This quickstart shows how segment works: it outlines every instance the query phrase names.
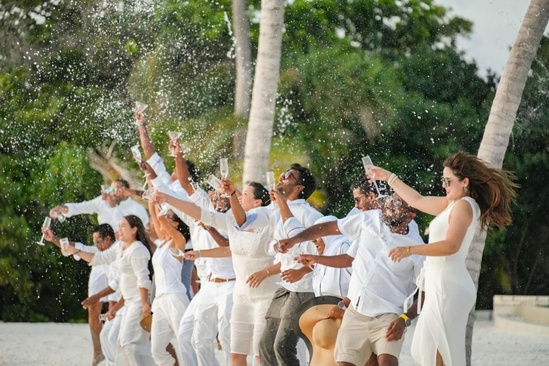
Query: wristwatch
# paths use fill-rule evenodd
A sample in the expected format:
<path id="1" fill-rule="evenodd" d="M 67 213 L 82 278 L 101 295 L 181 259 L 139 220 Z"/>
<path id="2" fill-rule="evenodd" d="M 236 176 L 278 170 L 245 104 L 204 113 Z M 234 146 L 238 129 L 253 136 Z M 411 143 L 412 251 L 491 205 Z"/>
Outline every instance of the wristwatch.
<path id="1" fill-rule="evenodd" d="M 347 307 L 343 301 L 339 301 L 337 305 L 340 309 L 345 310 L 347 309 Z"/>
<path id="2" fill-rule="evenodd" d="M 407 315 L 403 313 L 399 317 L 403 319 L 405 323 L 405 326 L 408 327 L 411 325 L 411 320 Z"/>

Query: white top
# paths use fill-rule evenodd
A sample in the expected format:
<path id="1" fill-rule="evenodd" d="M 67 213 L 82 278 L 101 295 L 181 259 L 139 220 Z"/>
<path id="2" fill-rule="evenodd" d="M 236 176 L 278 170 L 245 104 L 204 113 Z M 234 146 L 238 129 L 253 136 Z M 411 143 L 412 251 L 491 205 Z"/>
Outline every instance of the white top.
<path id="1" fill-rule="evenodd" d="M 78 203 L 65 203 L 68 209 L 66 214 L 63 214 L 67 217 L 70 217 L 83 214 L 97 214 L 97 219 L 99 224 L 107 223 L 112 227 L 114 231 L 118 231 L 118 226 L 122 217 L 132 214 L 138 216 L 146 227 L 149 220 L 147 212 L 143 206 L 130 198 L 123 201 L 118 205 L 112 208 L 100 195 L 92 200 Z"/>
<path id="2" fill-rule="evenodd" d="M 186 287 L 181 281 L 181 277 L 182 263 L 170 253 L 170 245 L 171 241 L 157 246 L 152 258 L 152 262 L 154 269 L 154 278 L 156 290 L 155 293 L 155 298 L 158 298 L 164 294 L 171 293 L 182 293 L 186 294 Z"/>
<path id="3" fill-rule="evenodd" d="M 99 265 L 97 266 L 92 266 L 89 276 L 88 285 L 88 295 L 90 296 L 102 290 L 108 286 L 108 265 Z M 99 252 L 99 249 L 95 245 L 89 246 L 79 242 L 75 242 L 75 248 L 84 252 L 95 253 Z M 103 297 L 100 301 L 105 302 L 111 300 L 107 297 Z"/>
<path id="4" fill-rule="evenodd" d="M 342 268 L 329 267 L 324 265 L 316 264 L 314 268 L 312 282 L 315 296 L 333 296 L 343 298 L 347 296 L 352 272 L 352 267 Z M 322 256 L 334 256 L 347 253 L 350 247 L 350 242 L 344 235 L 331 235 L 323 237 L 325 247 Z"/>
<path id="5" fill-rule="evenodd" d="M 303 227 L 308 227 L 312 225 L 323 215 L 311 206 L 303 199 L 292 200 L 287 202 L 293 216 L 292 221 L 288 220 L 284 224 L 277 205 L 273 203 L 266 207 L 261 207 L 250 210 L 247 214 L 247 220 L 239 230 L 245 230 L 262 228 L 268 226 L 273 227 L 273 240 L 269 244 L 269 248 L 270 253 L 274 254 L 273 244 L 278 240 L 294 236 L 303 230 Z M 298 269 L 304 267 L 294 259 L 297 255 L 304 254 L 316 254 L 316 248 L 312 242 L 308 241 L 294 245 L 287 253 L 276 253 L 275 258 L 275 263 L 281 262 L 281 272 L 290 269 Z M 279 284 L 290 291 L 297 292 L 312 292 L 312 273 L 307 273 L 302 279 L 294 283 L 288 283 L 282 280 Z"/>
<path id="6" fill-rule="evenodd" d="M 130 300 L 140 298 L 140 293 L 139 288 L 151 289 L 151 282 L 149 276 L 148 262 L 150 259 L 150 253 L 143 243 L 136 241 L 127 248 L 123 249 L 124 243 L 120 242 L 120 244 L 111 246 L 110 248 L 104 251 L 96 253 L 91 261 L 91 265 L 103 265 L 116 261 L 116 265 L 120 275 L 119 286 L 121 293 L 125 300 Z"/>
<path id="7" fill-rule="evenodd" d="M 423 265 L 424 257 L 415 255 L 405 258 L 398 262 L 394 262 L 389 258 L 388 253 L 393 247 L 416 245 L 423 242 L 422 238 L 411 229 L 407 235 L 393 234 L 387 225 L 383 223 L 380 210 L 370 210 L 338 220 L 338 227 L 341 233 L 354 241 L 348 253 L 355 258 L 352 266 L 353 272 L 349 286 L 348 296 L 357 311 L 364 315 L 373 317 L 386 313 L 402 314 L 403 310 L 403 304 L 405 300 L 415 287 L 415 281 Z"/>
<path id="8" fill-rule="evenodd" d="M 260 300 L 267 298 L 271 298 L 277 287 L 276 283 L 280 278 L 277 274 L 266 278 L 257 288 L 253 288 L 246 284 L 246 280 L 254 273 L 270 266 L 273 264 L 273 256 L 268 253 L 268 246 L 271 240 L 272 234 L 269 227 L 246 230 L 239 230 L 233 215 L 228 213 L 213 212 L 208 210 L 202 209 L 201 219 L 205 224 L 227 232 L 228 234 L 236 278 L 234 293 L 235 304 L 241 299 L 245 299 L 249 301 Z"/>
<path id="9" fill-rule="evenodd" d="M 232 258 L 231 256 L 227 257 L 215 258 L 200 258 L 199 263 L 203 261 L 207 264 L 207 273 L 213 278 L 232 279 L 236 277 L 235 273 Z M 204 229 L 195 222 L 192 232 L 196 234 L 196 240 L 193 240 L 193 246 L 194 250 L 218 248 L 219 246 L 208 231 Z M 190 197 L 191 201 L 202 208 L 202 213 L 207 212 L 217 213 L 213 208 L 207 192 L 201 189 L 197 189 Z M 222 236 L 227 237 L 227 234 L 225 228 L 214 225 L 209 225 L 215 227 Z M 221 215 L 233 215 L 228 212 Z M 205 217 L 203 213 L 201 217 Z"/>

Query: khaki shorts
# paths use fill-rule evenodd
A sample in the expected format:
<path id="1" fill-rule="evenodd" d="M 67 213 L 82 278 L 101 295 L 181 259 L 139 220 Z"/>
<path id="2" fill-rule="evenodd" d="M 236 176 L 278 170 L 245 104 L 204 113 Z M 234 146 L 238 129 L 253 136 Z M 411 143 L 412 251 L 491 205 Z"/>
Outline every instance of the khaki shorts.
<path id="1" fill-rule="evenodd" d="M 398 359 L 403 344 L 404 336 L 399 340 L 395 341 L 387 341 L 385 338 L 388 326 L 399 316 L 397 314 L 389 313 L 373 317 L 362 315 L 352 308 L 348 308 L 345 312 L 337 338 L 335 348 L 334 355 L 337 362 L 347 362 L 356 365 L 364 365 L 371 355 L 372 352 L 378 355 L 383 354 L 393 355 Z"/>

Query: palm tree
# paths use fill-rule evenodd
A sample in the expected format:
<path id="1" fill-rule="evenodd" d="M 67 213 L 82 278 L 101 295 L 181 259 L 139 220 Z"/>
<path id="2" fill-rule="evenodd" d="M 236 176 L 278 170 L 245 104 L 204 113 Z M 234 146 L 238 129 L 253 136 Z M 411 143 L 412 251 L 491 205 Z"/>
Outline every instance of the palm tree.
<path id="1" fill-rule="evenodd" d="M 518 109 L 531 65 L 534 59 L 549 18 L 549 0 L 531 0 L 515 42 L 512 48 L 499 83 L 478 153 L 479 158 L 498 168 L 502 167 L 505 154 Z M 486 236 L 486 231 L 479 230 L 476 234 L 467 259 L 467 267 L 478 290 L 478 282 Z M 470 313 L 467 329 L 467 365 L 471 364 L 471 349 L 474 318 L 474 310 Z"/>
<path id="2" fill-rule="evenodd" d="M 245 0 L 232 0 L 232 10 L 233 28 L 235 40 L 236 62 L 236 77 L 235 96 L 234 113 L 237 117 L 247 119 L 250 107 L 251 73 L 251 51 L 249 31 L 249 27 L 246 15 Z"/>
<path id="3" fill-rule="evenodd" d="M 265 176 L 268 166 L 272 135 L 279 77 L 283 29 L 284 25 L 284 0 L 262 0 L 260 18 L 260 30 L 257 59 L 252 96 L 250 115 L 246 140 L 243 179 L 244 183 L 251 181 L 264 181 Z"/>

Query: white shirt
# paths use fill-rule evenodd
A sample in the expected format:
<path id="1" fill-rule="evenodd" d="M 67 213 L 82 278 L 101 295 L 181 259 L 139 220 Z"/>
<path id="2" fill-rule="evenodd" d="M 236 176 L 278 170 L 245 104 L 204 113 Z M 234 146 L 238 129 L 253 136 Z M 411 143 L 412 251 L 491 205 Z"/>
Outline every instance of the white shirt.
<path id="1" fill-rule="evenodd" d="M 152 258 L 152 263 L 154 268 L 155 298 L 159 298 L 161 295 L 169 293 L 181 293 L 186 294 L 186 287 L 181 281 L 180 276 L 181 278 L 182 263 L 170 253 L 170 241 L 162 245 L 157 246 Z"/>
<path id="2" fill-rule="evenodd" d="M 352 272 L 352 267 L 342 268 L 338 268 L 326 266 L 317 263 L 314 268 L 312 282 L 315 296 L 333 296 L 343 298 L 347 296 Z M 348 239 L 342 235 L 332 235 L 323 237 L 325 247 L 322 256 L 334 256 L 348 253 L 351 244 Z"/>
<path id="3" fill-rule="evenodd" d="M 273 204 L 266 207 L 261 207 L 250 210 L 247 214 L 247 219 L 240 229 L 244 230 L 261 228 L 270 225 L 273 229 L 273 240 L 268 249 L 274 254 L 273 244 L 278 240 L 294 236 L 303 230 L 303 227 L 308 227 L 313 225 L 323 215 L 311 206 L 303 199 L 298 199 L 291 201 L 286 201 L 293 215 L 292 221 L 288 220 L 284 224 L 277 205 Z M 281 262 L 281 272 L 290 269 L 298 269 L 304 267 L 294 259 L 297 255 L 304 254 L 316 254 L 316 248 L 312 242 L 308 241 L 295 245 L 286 253 L 276 253 L 275 258 L 275 263 Z M 297 292 L 313 292 L 312 283 L 312 273 L 308 273 L 301 279 L 293 283 L 282 281 L 279 284 L 290 291 Z"/>
<path id="4" fill-rule="evenodd" d="M 408 235 L 400 235 L 391 232 L 388 226 L 383 223 L 380 210 L 371 210 L 338 220 L 338 227 L 341 233 L 348 237 L 353 242 L 348 254 L 355 258 L 352 266 L 353 272 L 349 286 L 348 296 L 356 310 L 364 315 L 373 317 L 386 313 L 392 313 L 399 314 L 403 312 L 403 304 L 405 300 L 415 287 L 415 280 L 423 265 L 424 257 L 415 255 L 403 259 L 399 262 L 394 262 L 389 258 L 388 253 L 392 248 L 423 243 L 423 239 L 415 232 L 410 229 Z"/>
<path id="5" fill-rule="evenodd" d="M 128 248 L 124 249 L 124 243 L 119 242 L 118 246 L 113 244 L 108 250 L 96 253 L 90 263 L 92 265 L 101 265 L 108 264 L 115 261 L 119 274 L 119 288 L 125 300 L 140 299 L 140 293 L 139 288 L 151 289 L 151 282 L 149 276 L 148 262 L 150 259 L 150 253 L 143 243 L 136 241 L 129 246 Z"/>
<path id="6" fill-rule="evenodd" d="M 146 226 L 149 220 L 149 219 L 146 209 L 141 205 L 130 198 L 123 201 L 118 205 L 112 208 L 100 195 L 92 200 L 78 203 L 66 203 L 68 210 L 65 216 L 70 217 L 83 214 L 97 214 L 97 219 L 99 224 L 107 223 L 112 227 L 114 231 L 117 231 L 121 219 L 125 216 L 133 214 L 140 218 L 144 225 Z"/>

